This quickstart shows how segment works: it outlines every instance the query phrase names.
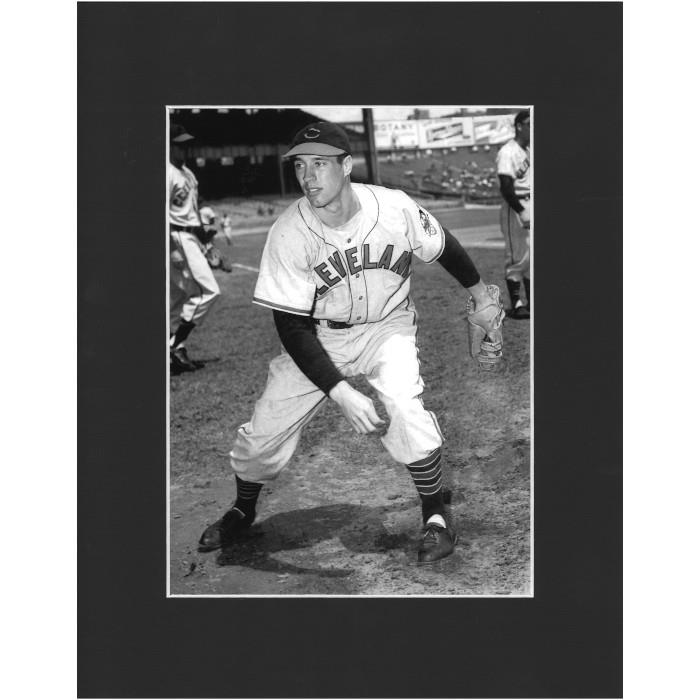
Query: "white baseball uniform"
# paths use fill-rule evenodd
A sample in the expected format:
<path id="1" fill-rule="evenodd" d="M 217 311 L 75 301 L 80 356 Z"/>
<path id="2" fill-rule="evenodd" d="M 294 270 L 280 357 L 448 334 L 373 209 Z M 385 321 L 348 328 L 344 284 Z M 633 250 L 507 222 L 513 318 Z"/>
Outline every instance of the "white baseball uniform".
<path id="1" fill-rule="evenodd" d="M 202 320 L 220 293 L 218 285 L 204 255 L 203 247 L 193 230 L 201 225 L 197 207 L 197 180 L 193 173 L 184 165 L 180 169 L 170 163 L 168 169 L 170 238 L 171 248 L 170 281 L 170 315 L 171 327 L 176 326 L 181 320 L 195 323 Z"/>
<path id="2" fill-rule="evenodd" d="M 510 139 L 499 151 L 497 155 L 497 174 L 509 176 L 513 179 L 515 193 L 524 208 L 530 213 L 531 204 L 530 163 L 530 148 L 524 149 L 515 139 Z M 519 215 L 504 201 L 501 208 L 500 217 L 500 223 L 505 242 L 506 268 L 522 261 L 529 249 L 530 230 L 524 228 Z M 529 279 L 529 262 L 523 275 Z"/>
<path id="3" fill-rule="evenodd" d="M 259 305 L 312 318 L 318 323 L 317 338 L 343 377 L 364 375 L 377 392 L 389 415 L 390 426 L 381 440 L 393 458 L 406 465 L 425 458 L 442 445 L 442 436 L 434 415 L 423 407 L 421 396 L 424 386 L 419 370 L 418 351 L 416 347 L 417 315 L 410 293 L 413 256 L 431 264 L 441 256 L 445 243 L 444 232 L 436 219 L 401 191 L 376 186 L 351 184 L 361 206 L 351 220 L 336 229 L 323 224 L 305 197 L 292 204 L 272 226 L 264 249 L 253 301 Z M 302 373 L 285 350 L 271 362 L 267 384 L 250 421 L 239 428 L 231 456 L 232 469 L 243 480 L 263 483 L 274 479 L 292 457 L 302 430 L 328 397 Z M 351 324 L 348 328 L 334 328 L 328 322 Z"/>

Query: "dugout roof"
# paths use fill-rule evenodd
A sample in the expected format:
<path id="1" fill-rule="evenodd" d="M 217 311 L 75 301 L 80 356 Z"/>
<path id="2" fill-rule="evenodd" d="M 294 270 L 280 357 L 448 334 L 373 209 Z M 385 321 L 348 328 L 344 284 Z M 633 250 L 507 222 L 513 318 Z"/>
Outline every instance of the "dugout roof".
<path id="1" fill-rule="evenodd" d="M 319 121 L 318 117 L 299 109 L 261 109 L 229 108 L 171 108 L 171 119 L 183 125 L 189 133 L 196 137 L 196 144 L 203 146 L 277 144 L 287 147 L 298 130 L 314 121 Z M 354 151 L 364 151 L 368 148 L 367 140 L 364 135 L 352 129 L 346 128 Z"/>

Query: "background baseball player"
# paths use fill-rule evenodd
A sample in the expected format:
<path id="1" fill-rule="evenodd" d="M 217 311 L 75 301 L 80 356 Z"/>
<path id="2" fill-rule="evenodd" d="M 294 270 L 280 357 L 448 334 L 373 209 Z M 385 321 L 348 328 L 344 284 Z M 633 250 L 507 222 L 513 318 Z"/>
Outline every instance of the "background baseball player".
<path id="1" fill-rule="evenodd" d="M 227 258 L 214 243 L 214 238 L 218 232 L 217 225 L 217 221 L 219 217 L 215 210 L 208 205 L 202 206 L 200 201 L 199 214 L 205 234 L 200 239 L 203 243 L 205 256 L 209 265 L 213 269 L 220 269 L 227 272 L 231 272 L 233 268 Z M 231 245 L 230 226 L 228 232 L 224 230 L 229 246 Z"/>
<path id="2" fill-rule="evenodd" d="M 514 119 L 515 137 L 507 142 L 497 153 L 497 168 L 500 184 L 500 190 L 504 200 L 501 210 L 500 219 L 501 230 L 505 240 L 505 278 L 511 303 L 509 314 L 512 318 L 525 319 L 530 318 L 530 247 L 529 243 L 530 229 L 531 194 L 530 175 L 530 116 L 528 110 L 521 110 Z M 526 303 L 520 299 L 521 282 L 525 285 Z"/>
<path id="3" fill-rule="evenodd" d="M 203 364 L 190 360 L 185 347 L 185 341 L 197 324 L 201 322 L 220 293 L 219 288 L 204 254 L 204 248 L 199 236 L 203 234 L 203 226 L 198 207 L 198 185 L 195 175 L 185 166 L 186 146 L 193 138 L 180 124 L 171 124 L 168 173 L 170 241 L 170 372 L 176 374 L 200 368 Z"/>
<path id="4" fill-rule="evenodd" d="M 457 537 L 445 511 L 442 484 L 442 436 L 435 415 L 424 408 L 421 396 L 423 389 L 416 344 L 417 316 L 410 292 L 413 255 L 428 263 L 437 261 L 471 293 L 472 353 L 481 354 L 487 367 L 500 357 L 501 322 L 504 315 L 497 287 L 485 285 L 463 247 L 427 212 L 401 191 L 350 183 L 353 162 L 348 138 L 342 129 L 328 122 L 317 122 L 299 131 L 285 157 L 294 159 L 294 169 L 304 196 L 289 207 L 272 226 L 264 249 L 253 302 L 270 308 L 285 351 L 271 361 L 267 384 L 250 421 L 239 428 L 230 458 L 236 479 L 237 497 L 234 506 L 200 536 L 200 550 L 209 551 L 229 543 L 255 520 L 257 499 L 263 484 L 273 481 L 292 457 L 303 429 L 329 397 L 337 404 L 357 434 L 380 433 L 382 444 L 395 460 L 406 465 L 420 497 L 424 527 L 418 563 L 434 562 L 452 553 Z M 390 421 L 387 427 L 377 414 L 372 400 L 349 384 L 345 378 L 364 375 L 386 408 Z"/>

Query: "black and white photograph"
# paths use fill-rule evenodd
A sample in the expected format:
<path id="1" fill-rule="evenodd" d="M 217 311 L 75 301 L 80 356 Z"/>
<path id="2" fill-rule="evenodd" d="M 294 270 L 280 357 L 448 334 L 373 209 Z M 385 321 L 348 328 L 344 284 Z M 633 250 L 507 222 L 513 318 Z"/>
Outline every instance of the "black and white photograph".
<path id="1" fill-rule="evenodd" d="M 532 596 L 531 321 L 534 311 L 531 286 L 533 219 L 531 132 L 533 106 L 424 106 L 168 107 L 167 220 L 169 283 L 169 594 L 173 596 Z"/>
<path id="2" fill-rule="evenodd" d="M 78 268 L 78 694 L 82 697 L 619 697 L 622 686 L 622 593 L 621 328 L 615 305 L 621 283 L 621 8 L 620 3 L 78 3 Z"/>

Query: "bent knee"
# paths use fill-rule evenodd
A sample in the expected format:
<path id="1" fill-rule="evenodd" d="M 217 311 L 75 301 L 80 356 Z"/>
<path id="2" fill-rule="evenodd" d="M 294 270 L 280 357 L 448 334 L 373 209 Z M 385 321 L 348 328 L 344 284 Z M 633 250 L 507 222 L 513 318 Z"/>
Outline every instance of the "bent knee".
<path id="1" fill-rule="evenodd" d="M 426 411 L 420 398 L 422 391 L 420 387 L 415 387 L 414 390 L 406 390 L 405 395 L 397 395 L 390 397 L 384 397 L 383 402 L 391 420 L 408 418 L 425 413 Z"/>

